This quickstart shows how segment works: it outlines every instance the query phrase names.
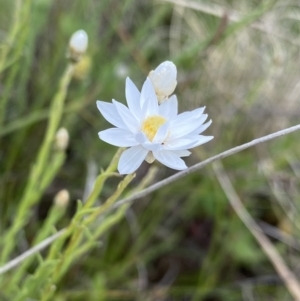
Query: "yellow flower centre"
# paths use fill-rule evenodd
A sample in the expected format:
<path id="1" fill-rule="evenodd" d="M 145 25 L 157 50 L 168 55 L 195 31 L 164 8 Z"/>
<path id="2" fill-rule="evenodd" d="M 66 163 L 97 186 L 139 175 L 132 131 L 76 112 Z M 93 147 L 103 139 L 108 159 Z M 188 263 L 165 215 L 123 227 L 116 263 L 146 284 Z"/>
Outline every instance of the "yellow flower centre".
<path id="1" fill-rule="evenodd" d="M 147 137 L 150 141 L 152 141 L 158 130 L 166 121 L 167 120 L 163 117 L 161 116 L 157 116 L 153 115 L 155 116 L 151 116 L 144 120 L 142 124 L 142 131 Z"/>

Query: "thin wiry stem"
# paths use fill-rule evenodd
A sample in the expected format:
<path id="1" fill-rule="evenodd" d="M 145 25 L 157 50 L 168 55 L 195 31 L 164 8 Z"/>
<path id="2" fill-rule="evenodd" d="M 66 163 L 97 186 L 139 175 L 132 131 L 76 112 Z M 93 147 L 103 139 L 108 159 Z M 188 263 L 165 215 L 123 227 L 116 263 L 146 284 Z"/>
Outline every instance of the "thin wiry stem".
<path id="1" fill-rule="evenodd" d="M 250 142 L 246 143 L 223 152 L 196 164 L 191 167 L 187 169 L 177 173 L 143 190 L 115 203 L 112 208 L 113 209 L 117 208 L 121 206 L 126 203 L 132 202 L 138 199 L 142 198 L 151 193 L 174 182 L 179 180 L 184 177 L 192 173 L 201 169 L 207 165 L 213 162 L 235 154 L 246 149 L 261 143 L 266 142 L 279 137 L 286 135 L 295 131 L 300 130 L 300 124 L 277 132 L 276 132 L 260 138 L 255 139 Z"/>
<path id="2" fill-rule="evenodd" d="M 300 285 L 296 277 L 286 264 L 281 256 L 268 238 L 261 230 L 257 224 L 245 208 L 242 202 L 233 187 L 229 178 L 225 172 L 221 163 L 216 161 L 213 166 L 216 176 L 219 182 L 231 205 L 239 217 L 242 221 L 247 227 L 255 238 L 261 247 L 264 252 L 267 256 L 276 270 L 289 291 L 296 301 L 300 301 Z"/>
<path id="3" fill-rule="evenodd" d="M 145 189 L 119 201 L 114 204 L 109 210 L 118 208 L 124 204 L 132 202 L 136 200 L 144 197 L 151 193 L 176 181 L 192 173 L 201 169 L 207 165 L 213 162 L 235 154 L 246 149 L 251 147 L 291 133 L 300 130 L 300 124 L 283 130 L 270 134 L 239 146 L 233 148 L 221 153 L 201 162 L 196 164 L 189 168 L 165 179 Z M 58 238 L 63 234 L 65 230 L 64 229 L 56 234 L 46 239 L 36 246 L 30 249 L 16 258 L 1 267 L 0 268 L 0 275 L 15 267 L 27 258 L 31 256 L 45 248 Z M 105 212 L 101 213 L 105 215 Z"/>
<path id="4" fill-rule="evenodd" d="M 66 229 L 62 229 L 53 235 L 49 237 L 30 249 L 26 251 L 17 257 L 1 267 L 0 268 L 0 275 L 3 274 L 8 271 L 17 266 L 21 263 L 26 259 L 46 248 L 49 245 L 61 236 L 62 236 Z"/>

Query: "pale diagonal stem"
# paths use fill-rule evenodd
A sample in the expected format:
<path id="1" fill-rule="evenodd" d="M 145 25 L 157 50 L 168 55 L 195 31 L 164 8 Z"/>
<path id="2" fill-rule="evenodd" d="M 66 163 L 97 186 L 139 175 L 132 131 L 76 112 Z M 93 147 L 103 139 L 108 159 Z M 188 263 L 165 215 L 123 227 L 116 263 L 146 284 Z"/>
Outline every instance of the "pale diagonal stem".
<path id="1" fill-rule="evenodd" d="M 300 130 L 300 124 L 283 130 L 273 133 L 257 139 L 252 140 L 252 141 L 225 151 L 210 158 L 201 162 L 196 164 L 189 168 L 165 179 L 139 192 L 135 193 L 131 196 L 125 198 L 115 203 L 109 210 L 118 208 L 124 204 L 129 203 L 144 197 L 151 193 L 176 181 L 192 173 L 197 171 L 210 164 L 216 161 L 235 154 L 258 144 L 266 142 L 285 135 L 289 134 L 298 130 Z M 63 235 L 64 231 L 54 239 L 49 241 L 50 242 L 45 243 L 46 240 L 43 241 L 38 245 L 26 251 L 28 255 L 23 257 L 23 254 L 11 261 L 0 267 L 0 275 L 17 266 L 28 257 L 31 256 L 45 248 L 58 238 Z M 33 252 L 29 252 L 38 246 L 43 246 Z M 102 212 L 103 215 L 106 212 Z M 11 264 L 12 261 L 15 263 Z"/>
<path id="2" fill-rule="evenodd" d="M 295 131 L 300 130 L 300 123 L 299 125 L 293 126 L 289 128 L 270 134 L 260 138 L 255 139 L 250 142 L 241 145 L 230 149 L 207 159 L 201 162 L 194 165 L 187 169 L 177 173 L 155 184 L 154 184 L 140 192 L 136 193 L 129 197 L 123 199 L 115 203 L 112 209 L 118 208 L 119 207 L 126 203 L 132 202 L 138 199 L 142 198 L 151 193 L 176 181 L 177 181 L 186 176 L 201 169 L 209 164 L 213 162 L 235 154 L 258 144 L 266 142 L 274 139 L 291 133 Z"/>
<path id="3" fill-rule="evenodd" d="M 0 267 L 0 275 L 3 274 L 8 271 L 17 266 L 21 263 L 26 259 L 46 248 L 49 245 L 56 240 L 65 233 L 65 229 L 63 229 L 58 232 L 44 240 L 42 242 L 31 248 L 26 251 L 19 256 L 5 264 L 4 266 Z"/>
<path id="4" fill-rule="evenodd" d="M 221 162 L 214 162 L 213 167 L 214 171 L 219 182 L 233 209 L 255 238 L 270 261 L 289 291 L 296 301 L 300 301 L 300 285 L 297 279 L 294 274 L 289 268 L 281 256 L 266 235 L 262 231 L 255 221 L 248 212 L 233 187 L 229 178 L 223 168 Z"/>

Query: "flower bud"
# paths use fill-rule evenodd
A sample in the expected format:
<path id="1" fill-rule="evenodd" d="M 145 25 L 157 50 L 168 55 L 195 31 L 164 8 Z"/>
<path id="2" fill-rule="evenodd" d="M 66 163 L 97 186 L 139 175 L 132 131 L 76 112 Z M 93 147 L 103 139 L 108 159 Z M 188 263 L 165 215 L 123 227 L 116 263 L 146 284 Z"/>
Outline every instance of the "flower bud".
<path id="1" fill-rule="evenodd" d="M 55 206 L 57 206 L 63 208 L 67 207 L 68 203 L 69 203 L 70 197 L 68 190 L 64 189 L 62 190 L 61 190 L 56 194 L 54 198 L 54 202 Z"/>
<path id="2" fill-rule="evenodd" d="M 67 148 L 69 144 L 69 135 L 68 131 L 64 128 L 60 128 L 57 132 L 55 138 L 55 145 L 57 149 L 61 151 L 65 151 Z"/>
<path id="3" fill-rule="evenodd" d="M 86 52 L 88 44 L 88 37 L 87 33 L 83 30 L 77 30 L 71 37 L 69 43 L 69 56 L 72 60 L 77 61 L 79 61 L 82 55 Z"/>
<path id="4" fill-rule="evenodd" d="M 149 77 L 154 87 L 159 103 L 160 103 L 173 93 L 176 87 L 177 83 L 177 71 L 176 67 L 174 63 L 170 61 L 166 61 L 162 63 L 154 70 L 149 73 Z"/>

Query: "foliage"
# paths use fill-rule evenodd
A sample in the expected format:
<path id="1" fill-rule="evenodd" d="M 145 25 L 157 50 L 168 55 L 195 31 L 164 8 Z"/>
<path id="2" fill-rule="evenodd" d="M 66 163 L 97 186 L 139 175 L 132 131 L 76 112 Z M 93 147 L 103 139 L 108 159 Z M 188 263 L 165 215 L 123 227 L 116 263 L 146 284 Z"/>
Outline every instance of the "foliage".
<path id="1" fill-rule="evenodd" d="M 125 101 L 124 84 L 127 75 L 140 87 L 148 73 L 164 60 L 176 62 L 179 76 L 176 92 L 180 103 L 180 110 L 191 110 L 205 104 L 213 123 L 208 132 L 216 137 L 211 143 L 197 149 L 187 162 L 191 165 L 221 151 L 294 124 L 299 120 L 299 84 L 300 72 L 299 7 L 297 3 L 283 0 L 271 1 L 188 1 L 151 1 L 129 0 L 119 1 L 39 0 L 0 0 L 0 98 L 0 267 L 63 228 L 62 235 L 47 248 L 28 258 L 12 269 L 0 275 L 0 300 L 57 300 L 243 300 L 292 300 L 261 248 L 231 207 L 217 179 L 214 168 L 207 167 L 145 197 L 134 204 L 127 204 L 110 211 L 116 201 L 174 173 L 159 164 L 143 164 L 135 176 L 120 177 L 115 171 L 120 152 L 100 141 L 96 133 L 107 126 L 96 108 L 96 99 Z M 237 154 L 223 161 L 226 172 L 245 206 L 267 234 L 274 237 L 273 243 L 288 265 L 296 269 L 299 247 L 299 144 L 295 133 Z M 89 34 L 89 47 L 87 53 L 78 64 L 72 65 L 66 57 L 68 41 L 72 33 L 81 28 Z M 55 133 L 62 126 L 69 130 L 70 143 L 66 151 L 55 148 Z M 67 188 L 71 197 L 65 204 L 54 201 L 56 193 Z"/>

